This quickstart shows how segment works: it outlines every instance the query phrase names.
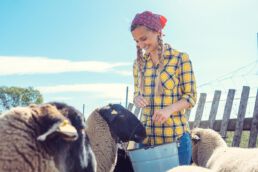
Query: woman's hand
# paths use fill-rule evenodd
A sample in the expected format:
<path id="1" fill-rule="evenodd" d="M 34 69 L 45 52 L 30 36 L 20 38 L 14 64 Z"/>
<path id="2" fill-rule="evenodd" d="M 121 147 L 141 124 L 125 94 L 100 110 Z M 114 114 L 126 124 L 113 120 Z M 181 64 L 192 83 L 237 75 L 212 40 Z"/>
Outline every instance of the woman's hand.
<path id="1" fill-rule="evenodd" d="M 143 96 L 139 95 L 140 96 L 136 96 L 134 99 L 134 104 L 138 107 L 142 108 L 147 106 L 148 105 L 150 104 L 148 102 Z"/>
<path id="2" fill-rule="evenodd" d="M 152 118 L 153 121 L 163 124 L 164 123 L 167 121 L 171 114 L 171 112 L 168 108 L 164 108 L 162 109 L 156 110 L 155 109 L 154 114 Z"/>
<path id="3" fill-rule="evenodd" d="M 190 106 L 190 103 L 187 102 L 187 100 L 183 99 L 180 100 L 170 105 L 165 107 L 165 108 L 157 110 L 155 110 L 152 118 L 153 121 L 158 122 L 162 124 L 167 121 L 170 116 L 171 115 L 175 114 L 175 113 L 187 108 Z"/>

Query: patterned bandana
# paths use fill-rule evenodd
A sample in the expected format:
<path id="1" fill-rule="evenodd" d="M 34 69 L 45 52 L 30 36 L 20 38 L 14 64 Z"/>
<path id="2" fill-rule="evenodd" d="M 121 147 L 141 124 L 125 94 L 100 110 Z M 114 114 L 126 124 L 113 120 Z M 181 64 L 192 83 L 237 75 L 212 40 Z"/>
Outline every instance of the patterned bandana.
<path id="1" fill-rule="evenodd" d="M 133 20 L 131 25 L 143 25 L 150 29 L 158 32 L 162 30 L 164 27 L 167 21 L 167 19 L 163 16 L 156 14 L 153 13 L 149 11 L 144 11 L 144 12 L 136 14 L 136 15 Z"/>

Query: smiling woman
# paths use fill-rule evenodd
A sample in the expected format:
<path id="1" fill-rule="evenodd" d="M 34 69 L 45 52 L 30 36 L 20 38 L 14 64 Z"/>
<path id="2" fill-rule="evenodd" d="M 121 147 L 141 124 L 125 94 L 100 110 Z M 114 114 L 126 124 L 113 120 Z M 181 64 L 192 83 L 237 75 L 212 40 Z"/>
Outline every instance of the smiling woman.
<path id="1" fill-rule="evenodd" d="M 158 145 L 179 140 L 180 144 L 178 152 L 180 164 L 189 164 L 191 159 L 191 142 L 189 134 L 190 129 L 189 129 L 187 120 L 185 116 L 185 109 L 193 107 L 196 101 L 196 84 L 191 62 L 187 54 L 177 51 L 168 44 L 163 44 L 162 31 L 167 21 L 165 17 L 145 10 L 144 12 L 137 14 L 134 18 L 131 25 L 131 32 L 133 37 L 136 42 L 137 52 L 137 57 L 135 61 L 133 70 L 134 78 L 134 102 L 138 107 L 142 108 L 142 119 L 141 119 L 145 126 L 148 138 L 146 138 L 142 146 L 151 145 Z"/>

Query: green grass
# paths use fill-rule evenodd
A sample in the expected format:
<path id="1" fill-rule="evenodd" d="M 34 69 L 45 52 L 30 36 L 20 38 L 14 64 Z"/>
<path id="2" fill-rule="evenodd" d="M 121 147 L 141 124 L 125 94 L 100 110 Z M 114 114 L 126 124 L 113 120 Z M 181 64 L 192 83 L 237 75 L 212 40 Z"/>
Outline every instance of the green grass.
<path id="1" fill-rule="evenodd" d="M 243 131 L 242 134 L 240 145 L 240 147 L 247 148 L 248 146 L 250 131 Z M 228 131 L 227 134 L 226 142 L 228 146 L 231 146 L 232 144 L 234 133 L 235 132 Z M 256 147 L 258 147 L 258 138 L 257 136 Z"/>

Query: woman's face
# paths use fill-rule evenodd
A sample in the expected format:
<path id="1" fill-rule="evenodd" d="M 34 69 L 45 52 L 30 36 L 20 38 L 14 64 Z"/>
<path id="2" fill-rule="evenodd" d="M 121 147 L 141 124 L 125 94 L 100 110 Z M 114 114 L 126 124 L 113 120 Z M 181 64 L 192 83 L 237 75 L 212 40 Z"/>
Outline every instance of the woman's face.
<path id="1" fill-rule="evenodd" d="M 144 26 L 139 26 L 132 31 L 132 35 L 134 39 L 136 42 L 137 46 L 141 48 L 142 49 L 144 49 L 146 53 L 152 53 L 157 51 L 158 45 L 158 35 L 161 33 L 153 31 Z"/>

